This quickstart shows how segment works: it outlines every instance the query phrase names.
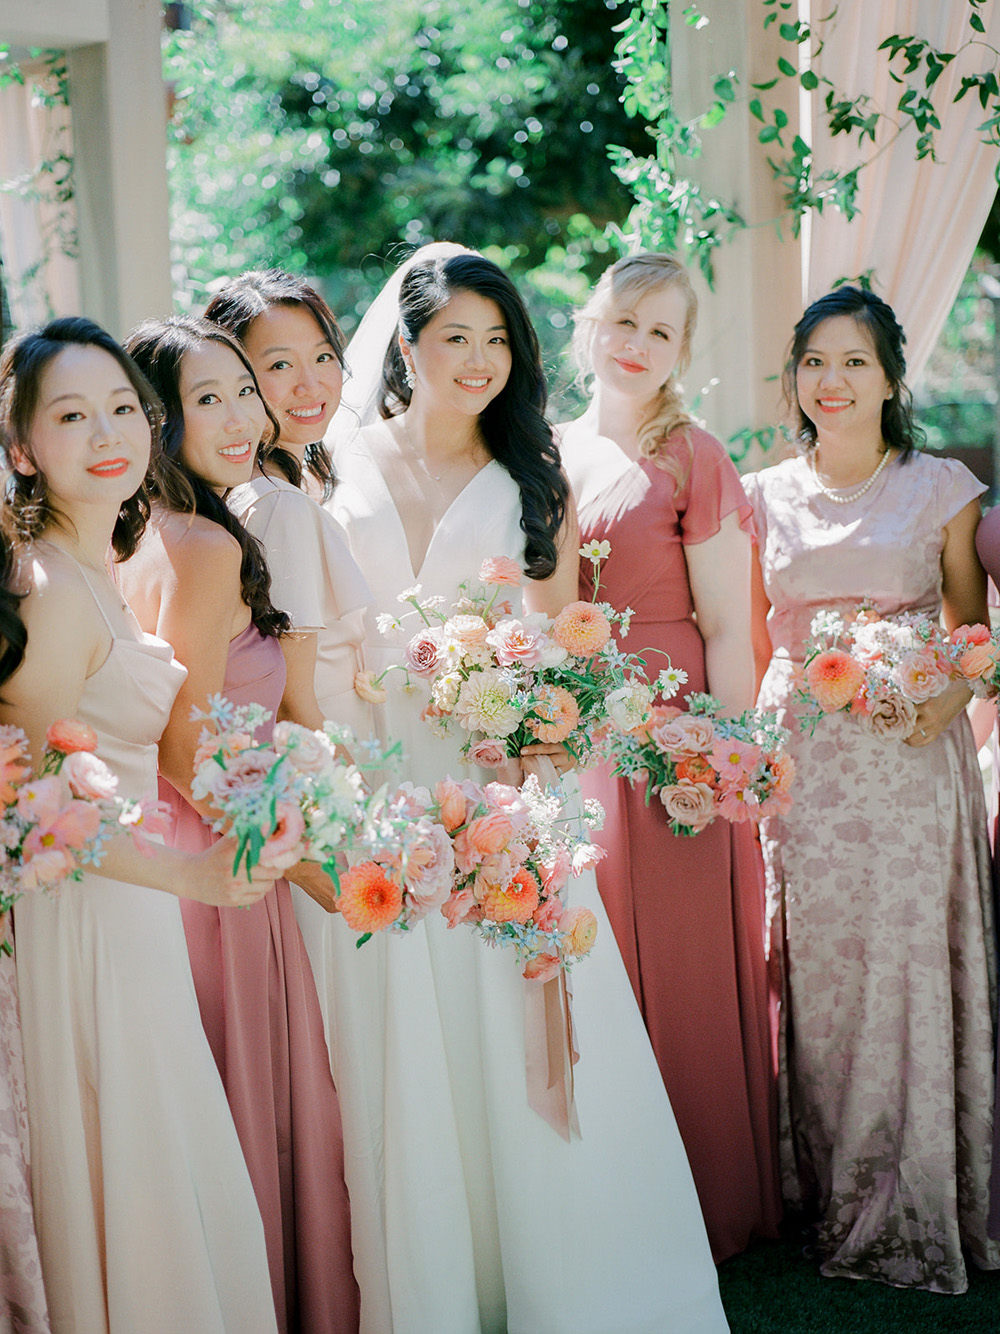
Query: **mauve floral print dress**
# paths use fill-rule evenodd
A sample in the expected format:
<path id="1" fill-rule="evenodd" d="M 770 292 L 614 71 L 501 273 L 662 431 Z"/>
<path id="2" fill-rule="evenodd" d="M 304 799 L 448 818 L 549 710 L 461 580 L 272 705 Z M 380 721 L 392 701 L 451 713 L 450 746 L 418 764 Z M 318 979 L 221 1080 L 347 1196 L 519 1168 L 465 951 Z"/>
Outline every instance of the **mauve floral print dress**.
<path id="1" fill-rule="evenodd" d="M 796 458 L 743 479 L 754 510 L 774 654 L 758 699 L 790 728 L 797 771 L 792 812 L 765 821 L 761 832 L 768 880 L 769 962 L 781 991 L 781 1141 L 783 1186 L 787 1201 L 818 1219 L 817 1243 L 823 1273 L 954 1293 L 967 1288 L 963 1246 L 981 1267 L 1000 1268 L 1000 1247 L 986 1233 L 992 1125 L 994 945 L 985 804 L 970 727 L 964 713 L 926 749 L 875 739 L 843 712 L 822 719 L 810 739 L 796 724 L 795 678 L 812 618 L 822 608 L 851 612 L 866 598 L 883 614 L 941 611 L 941 550 L 945 525 L 984 489 L 963 464 L 922 454 L 893 461 L 868 493 L 851 504 L 835 504 L 820 492 L 808 461 Z"/>

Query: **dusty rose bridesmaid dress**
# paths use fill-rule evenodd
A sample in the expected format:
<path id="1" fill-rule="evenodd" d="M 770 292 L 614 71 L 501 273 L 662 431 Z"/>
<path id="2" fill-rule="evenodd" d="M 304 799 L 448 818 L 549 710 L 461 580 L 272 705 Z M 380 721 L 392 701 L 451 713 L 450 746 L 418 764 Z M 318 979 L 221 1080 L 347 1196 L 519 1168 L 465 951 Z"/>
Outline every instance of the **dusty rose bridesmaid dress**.
<path id="1" fill-rule="evenodd" d="M 182 903 L 185 930 L 203 1023 L 226 1090 L 263 1219 L 279 1328 L 289 1334 L 330 1334 L 358 1329 L 359 1299 L 353 1269 L 340 1111 L 333 1081 L 313 975 L 293 911 L 288 883 L 280 879 L 273 890 L 250 908 L 220 909 L 188 900 Z M 237 705 L 256 701 L 276 714 L 284 686 L 284 658 L 276 639 L 263 636 L 252 624 L 231 643 L 223 694 Z M 198 813 L 162 778 L 159 795 L 170 803 L 175 819 L 170 841 L 191 850 L 206 846 L 212 836 Z"/>
<path id="2" fill-rule="evenodd" d="M 582 774 L 584 795 L 600 799 L 607 813 L 603 831 L 595 836 L 608 853 L 597 869 L 599 887 L 651 1039 L 690 1162 L 716 1262 L 743 1250 L 754 1235 L 774 1236 L 779 1218 L 774 1080 L 765 966 L 763 872 L 752 828 L 719 820 L 695 837 L 674 836 L 660 804 L 602 767 Z M 625 468 L 593 498 L 581 493 L 580 525 L 584 541 L 610 539 L 612 553 L 602 568 L 600 594 L 620 610 L 630 605 L 635 613 L 624 648 L 645 654 L 652 676 L 670 661 L 689 673 L 685 693 L 707 689 L 704 644 L 695 623 L 684 548 L 714 536 L 724 516 L 737 511 L 745 527 L 750 511 L 737 474 L 722 445 L 705 432 L 692 428 L 690 448 L 677 437 L 665 447 L 682 472 L 682 484 L 666 469 L 646 458 Z M 582 561 L 580 597 L 592 596 L 592 566 Z"/>

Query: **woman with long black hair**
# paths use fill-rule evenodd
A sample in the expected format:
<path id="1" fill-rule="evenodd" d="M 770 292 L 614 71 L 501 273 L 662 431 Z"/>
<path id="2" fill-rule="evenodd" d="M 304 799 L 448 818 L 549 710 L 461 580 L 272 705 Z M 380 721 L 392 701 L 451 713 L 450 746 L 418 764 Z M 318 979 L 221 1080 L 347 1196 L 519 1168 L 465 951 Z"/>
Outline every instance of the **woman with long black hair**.
<path id="1" fill-rule="evenodd" d="M 369 1064 L 344 1078 L 364 1078 L 369 1121 L 344 1127 L 348 1153 L 370 1158 L 375 1192 L 365 1204 L 382 1222 L 386 1257 L 381 1328 L 411 1334 L 421 1330 L 661 1334 L 662 1330 L 715 1331 L 726 1327 L 697 1198 L 666 1095 L 592 876 L 573 880 L 569 897 L 592 908 L 600 919 L 599 944 L 572 977 L 579 1062 L 571 1068 L 580 1139 L 571 1112 L 562 1121 L 546 1098 L 554 1089 L 543 1074 L 540 1098 L 533 1078 L 539 1047 L 525 1036 L 527 1011 L 540 996 L 512 958 L 433 914 L 404 939 L 378 937 L 366 947 L 380 950 L 377 986 L 365 1007 Z M 524 609 L 552 615 L 577 597 L 577 533 L 568 488 L 544 413 L 545 390 L 536 337 L 516 288 L 494 263 L 469 252 L 411 262 L 382 325 L 381 419 L 335 451 L 339 481 L 333 504 L 374 593 L 374 613 L 398 610 L 397 595 L 414 585 L 451 603 L 487 556 L 507 556 L 522 566 Z M 457 739 L 436 736 L 421 719 L 427 691 L 397 689 L 389 677 L 386 727 L 407 751 L 406 777 L 430 787 L 448 774 L 486 781 L 495 774 L 463 767 Z M 377 671 L 402 657 L 406 631 L 378 635 L 373 615 L 365 645 L 367 667 Z M 507 589 L 516 609 L 523 590 Z"/>
<path id="2" fill-rule="evenodd" d="M 163 399 L 165 470 L 152 487 L 153 507 L 148 533 L 123 571 L 123 587 L 142 626 L 170 642 L 189 670 L 160 745 L 161 793 L 173 808 L 175 845 L 194 849 L 212 844 L 207 803 L 194 801 L 191 786 L 201 725 L 190 714 L 218 692 L 237 704 L 258 703 L 276 715 L 286 679 L 280 636 L 288 630 L 288 618 L 271 604 L 269 575 L 261 548 L 225 506 L 225 493 L 249 477 L 262 442 L 270 442 L 275 428 L 243 349 L 227 332 L 208 322 L 178 318 L 141 325 L 128 340 L 129 351 Z M 226 1089 L 263 1217 L 279 1329 L 290 1331 L 346 1331 L 357 1324 L 357 1288 L 353 1279 L 339 1109 L 328 1060 L 317 996 L 286 880 L 280 879 L 259 903 L 241 914 L 187 906 L 184 923 L 202 1018 Z"/>

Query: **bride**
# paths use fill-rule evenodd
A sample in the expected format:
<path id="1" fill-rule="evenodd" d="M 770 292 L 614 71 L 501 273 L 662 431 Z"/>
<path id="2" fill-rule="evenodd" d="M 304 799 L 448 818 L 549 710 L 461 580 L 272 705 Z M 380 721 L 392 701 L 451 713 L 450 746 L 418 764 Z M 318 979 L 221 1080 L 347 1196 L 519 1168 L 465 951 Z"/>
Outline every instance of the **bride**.
<path id="1" fill-rule="evenodd" d="M 371 1109 L 365 1124 L 344 1123 L 347 1154 L 370 1158 L 376 1195 L 351 1203 L 384 1219 L 385 1270 L 361 1276 L 368 1326 L 406 1334 L 483 1332 L 521 1334 L 695 1334 L 727 1328 L 695 1191 L 667 1097 L 591 874 L 571 883 L 571 897 L 595 910 L 601 923 L 598 947 L 573 975 L 578 1135 L 561 1134 L 530 1105 L 524 1018 L 532 993 L 511 953 L 490 950 L 465 927 L 450 931 L 438 917 L 405 938 L 378 938 L 377 990 L 368 1004 L 367 1063 L 340 1076 L 367 1081 L 367 1098 L 345 1098 L 345 1105 Z M 516 289 L 498 267 L 475 253 L 451 251 L 411 261 L 389 319 L 383 294 L 362 330 L 366 341 L 384 352 L 377 422 L 337 446 L 338 486 L 331 505 L 375 594 L 366 641 L 366 665 L 376 671 L 401 658 L 406 632 L 378 636 L 374 615 L 396 611 L 399 592 L 414 586 L 452 602 L 486 556 L 515 556 L 525 571 L 524 608 L 551 614 L 576 597 L 578 535 L 564 476 L 543 414 L 545 391 L 536 338 Z M 424 696 L 390 688 L 385 726 L 409 751 L 405 776 L 420 784 L 465 775 L 455 739 L 434 736 L 420 719 Z M 355 365 L 354 394 L 367 390 L 363 369 Z"/>

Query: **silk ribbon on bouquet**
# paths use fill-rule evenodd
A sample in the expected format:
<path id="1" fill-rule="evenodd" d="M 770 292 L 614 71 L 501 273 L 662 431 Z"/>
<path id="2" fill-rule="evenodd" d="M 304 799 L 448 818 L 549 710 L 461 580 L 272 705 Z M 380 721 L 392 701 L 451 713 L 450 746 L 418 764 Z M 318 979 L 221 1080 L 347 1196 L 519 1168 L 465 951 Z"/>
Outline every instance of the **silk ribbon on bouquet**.
<path id="1" fill-rule="evenodd" d="M 580 1057 L 572 1013 L 572 991 L 566 970 L 560 966 L 557 976 L 543 983 L 525 982 L 525 1031 L 527 1094 L 529 1106 L 544 1119 L 567 1141 L 581 1137 L 574 1097 L 574 1066 Z M 538 755 L 539 781 L 548 786 L 558 786 L 561 779 L 547 755 Z"/>

